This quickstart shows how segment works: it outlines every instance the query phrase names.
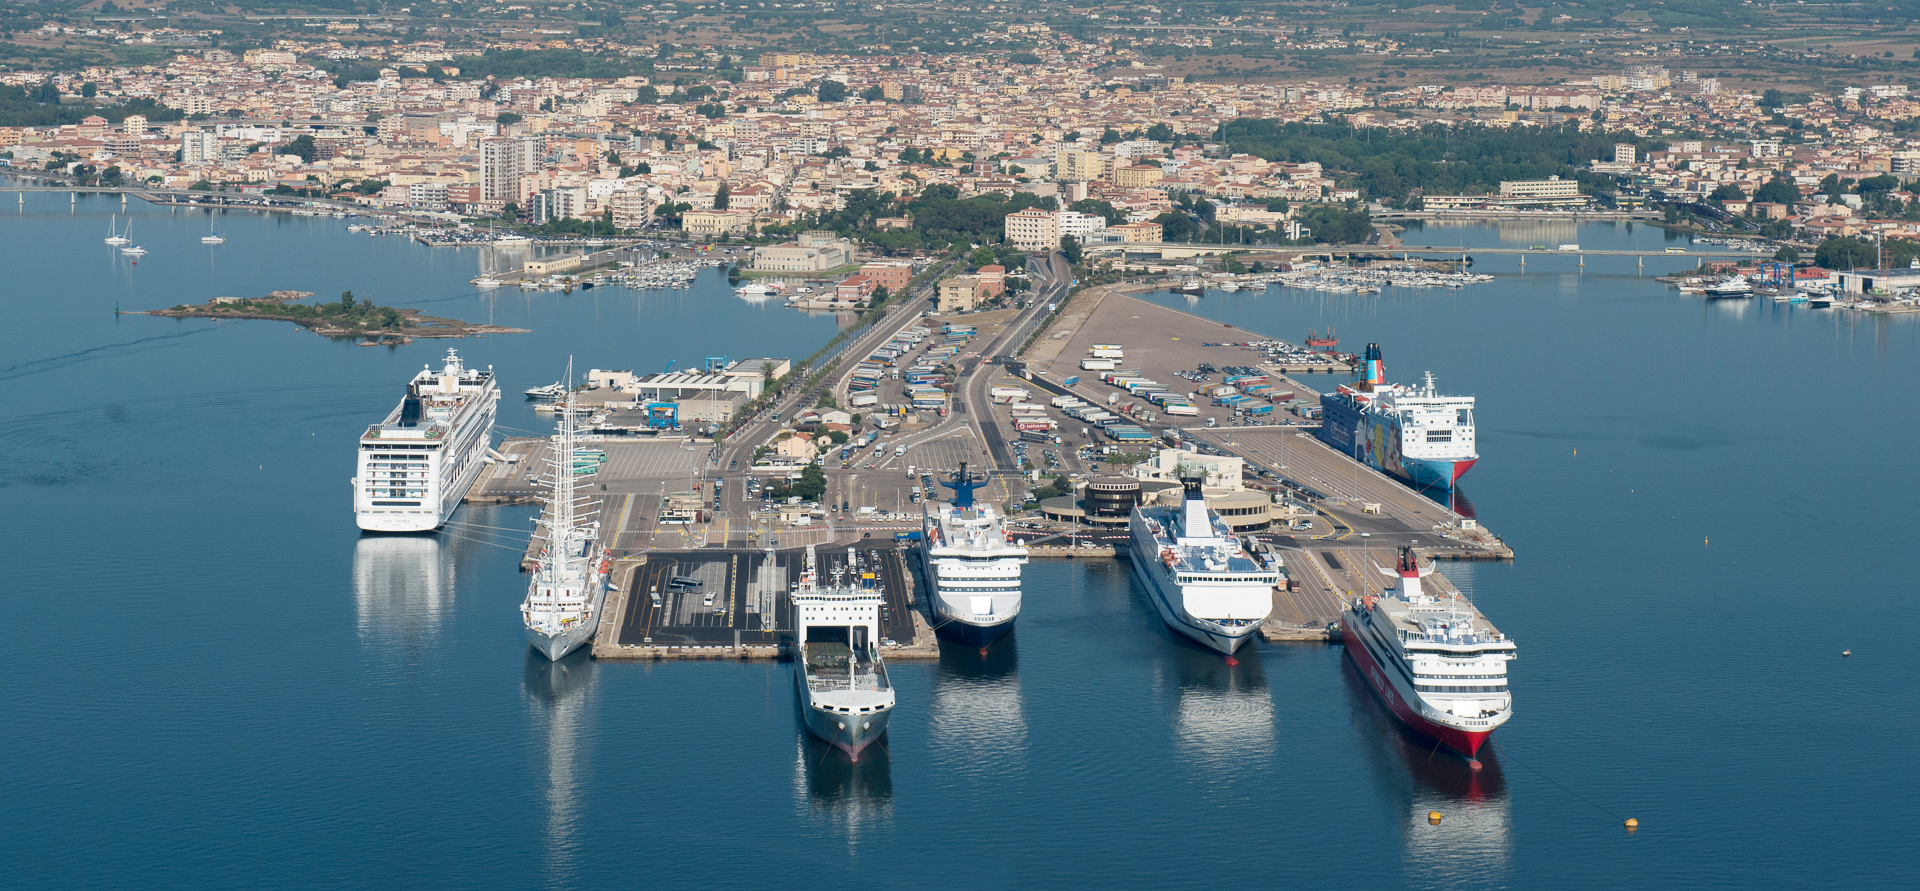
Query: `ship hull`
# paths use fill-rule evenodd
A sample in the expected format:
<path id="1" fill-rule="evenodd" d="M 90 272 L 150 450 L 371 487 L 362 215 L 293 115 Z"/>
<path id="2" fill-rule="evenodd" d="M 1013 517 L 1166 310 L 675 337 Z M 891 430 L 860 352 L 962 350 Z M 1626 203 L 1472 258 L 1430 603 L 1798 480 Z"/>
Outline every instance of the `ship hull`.
<path id="1" fill-rule="evenodd" d="M 561 631 L 552 634 L 531 626 L 525 628 L 528 644 L 553 661 L 557 661 L 592 640 L 605 605 L 607 587 L 603 576 L 597 580 L 597 589 L 588 619 Z"/>
<path id="2" fill-rule="evenodd" d="M 1373 653 L 1364 637 L 1368 632 L 1361 629 L 1361 619 L 1350 610 L 1342 614 L 1343 627 L 1351 630 L 1344 636 L 1346 652 L 1377 696 L 1403 725 L 1469 759 L 1475 759 L 1479 750 L 1494 730 L 1470 730 L 1441 723 L 1428 718 L 1410 700 L 1411 694 L 1400 691 Z"/>
<path id="3" fill-rule="evenodd" d="M 1011 618 L 989 624 L 978 624 L 961 618 L 942 609 L 938 609 L 940 621 L 935 628 L 938 633 L 971 647 L 984 649 L 1005 636 L 1013 629 L 1015 619 Z"/>
<path id="4" fill-rule="evenodd" d="M 865 714 L 843 714 L 825 710 L 814 705 L 808 686 L 804 669 L 797 666 L 794 673 L 796 694 L 806 728 L 814 736 L 847 753 L 851 759 L 858 760 L 863 751 L 887 732 L 892 708 Z"/>
<path id="5" fill-rule="evenodd" d="M 1397 446 L 1400 433 L 1396 423 L 1372 421 L 1342 401 L 1322 396 L 1322 422 L 1316 433 L 1317 438 L 1348 457 L 1423 491 L 1439 490 L 1450 491 L 1461 477 L 1478 462 L 1478 456 L 1449 459 L 1429 459 L 1404 457 Z M 1367 429 L 1369 423 L 1378 427 L 1377 435 L 1384 439 L 1390 437 L 1396 444 L 1390 448 L 1384 445 L 1369 447 Z"/>
<path id="6" fill-rule="evenodd" d="M 1156 569 L 1160 564 L 1150 551 L 1143 551 L 1142 542 L 1145 537 L 1136 529 L 1130 541 L 1130 563 L 1141 580 L 1158 615 L 1170 628 L 1215 651 L 1230 656 L 1255 633 L 1260 623 L 1252 623 L 1242 626 L 1227 626 L 1189 615 L 1177 603 L 1181 593 L 1177 586 L 1157 577 Z"/>

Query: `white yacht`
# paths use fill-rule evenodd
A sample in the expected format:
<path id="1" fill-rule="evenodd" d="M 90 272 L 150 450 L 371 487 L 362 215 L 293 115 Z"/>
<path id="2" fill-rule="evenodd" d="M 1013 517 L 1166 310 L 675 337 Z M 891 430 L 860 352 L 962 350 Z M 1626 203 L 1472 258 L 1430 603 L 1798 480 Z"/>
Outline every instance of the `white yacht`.
<path id="1" fill-rule="evenodd" d="M 361 530 L 384 532 L 416 532 L 433 530 L 445 523 L 480 473 L 487 455 L 500 394 L 490 367 L 486 372 L 464 367 L 456 351 L 449 348 L 442 370 L 422 369 L 408 384 L 401 402 L 382 422 L 369 426 L 360 439 L 354 488 L 356 519 Z"/>
<path id="2" fill-rule="evenodd" d="M 118 215 L 110 217 L 109 235 L 103 240 L 106 245 L 115 246 L 119 246 L 128 244 L 130 240 L 128 236 L 117 231 L 115 224 Z M 127 229 L 130 233 L 130 219 Z"/>
<path id="3" fill-rule="evenodd" d="M 526 390 L 525 394 L 530 398 L 537 398 L 556 399 L 567 393 L 567 387 L 558 381 L 552 384 L 533 387 Z"/>
<path id="4" fill-rule="evenodd" d="M 137 245 L 133 245 L 120 248 L 122 254 L 133 256 L 142 256 L 149 252 L 145 248 Z"/>
<path id="5" fill-rule="evenodd" d="M 971 481 L 964 462 L 950 483 L 943 484 L 955 489 L 952 503 L 929 502 L 925 505 L 921 548 L 936 618 L 936 629 L 982 650 L 1011 630 L 1022 604 L 1021 567 L 1027 562 L 1028 552 L 1022 543 L 1015 541 L 1003 526 L 1004 520 L 991 505 L 976 505 L 972 493 L 983 484 Z"/>
<path id="6" fill-rule="evenodd" d="M 1184 478 L 1182 503 L 1174 509 L 1136 506 L 1130 518 L 1131 563 L 1143 581 L 1159 615 L 1171 628 L 1230 657 L 1271 613 L 1274 587 L 1279 583 L 1278 569 L 1244 550 L 1225 523 L 1206 505 L 1199 478 Z"/>
<path id="7" fill-rule="evenodd" d="M 823 589 L 817 585 L 818 570 L 814 549 L 809 545 L 804 571 L 791 596 L 796 638 L 795 681 L 797 694 L 807 730 L 857 759 L 864 748 L 886 733 L 896 698 L 877 646 L 883 592 L 868 579 L 843 584 L 843 577 L 853 572 L 858 560 L 855 550 L 849 547 L 847 568 L 835 571 L 832 585 Z"/>
<path id="8" fill-rule="evenodd" d="M 604 608 L 611 558 L 599 545 L 597 524 L 579 522 L 581 506 L 575 483 L 576 438 L 572 411 L 561 411 L 548 469 L 551 495 L 542 522 L 547 543 L 537 561 L 521 611 L 529 644 L 555 662 L 592 639 Z"/>
<path id="9" fill-rule="evenodd" d="M 484 274 L 480 276 L 470 280 L 470 283 L 479 287 L 500 287 L 505 282 L 489 274 Z"/>

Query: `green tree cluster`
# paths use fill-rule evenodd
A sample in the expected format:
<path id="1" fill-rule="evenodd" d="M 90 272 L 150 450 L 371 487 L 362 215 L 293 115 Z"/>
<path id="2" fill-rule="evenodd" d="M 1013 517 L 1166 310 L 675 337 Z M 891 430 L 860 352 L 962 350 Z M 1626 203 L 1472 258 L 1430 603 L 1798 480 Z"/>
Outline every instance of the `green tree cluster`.
<path id="1" fill-rule="evenodd" d="M 1416 190 L 1434 194 L 1483 194 L 1495 192 L 1502 180 L 1536 180 L 1558 175 L 1601 189 L 1611 188 L 1611 179 L 1594 175 L 1580 167 L 1593 158 L 1609 156 L 1615 143 L 1626 142 L 1651 150 L 1659 142 L 1636 134 L 1599 131 L 1582 132 L 1576 124 L 1534 128 L 1495 129 L 1477 126 L 1455 127 L 1435 123 L 1410 132 L 1373 132 L 1336 123 L 1312 124 L 1240 117 L 1220 125 L 1212 139 L 1227 144 L 1230 151 L 1287 163 L 1319 162 L 1333 176 L 1361 188 L 1367 197 L 1402 203 Z"/>

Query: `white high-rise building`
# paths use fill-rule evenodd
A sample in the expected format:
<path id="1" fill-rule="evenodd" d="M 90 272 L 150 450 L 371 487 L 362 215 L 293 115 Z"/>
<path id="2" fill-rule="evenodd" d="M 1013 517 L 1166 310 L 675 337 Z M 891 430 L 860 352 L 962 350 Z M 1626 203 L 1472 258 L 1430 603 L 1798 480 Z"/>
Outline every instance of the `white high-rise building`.
<path id="1" fill-rule="evenodd" d="M 204 163 L 221 159 L 220 143 L 217 135 L 212 131 L 195 130 L 181 133 L 181 163 L 186 164 Z"/>
<path id="2" fill-rule="evenodd" d="M 530 139 L 497 138 L 484 140 L 481 145 L 482 163 L 482 199 L 487 200 L 519 200 L 519 179 L 538 169 L 538 143 Z"/>

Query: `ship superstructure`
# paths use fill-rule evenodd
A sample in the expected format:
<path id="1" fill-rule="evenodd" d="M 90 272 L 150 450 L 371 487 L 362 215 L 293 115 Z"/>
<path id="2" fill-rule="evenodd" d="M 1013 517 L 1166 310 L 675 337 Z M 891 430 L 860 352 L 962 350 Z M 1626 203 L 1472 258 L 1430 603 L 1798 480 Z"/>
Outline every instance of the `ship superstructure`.
<path id="1" fill-rule="evenodd" d="M 896 700 L 878 646 L 882 591 L 856 570 L 859 555 L 849 547 L 845 570 L 835 570 L 832 585 L 820 587 L 815 550 L 809 545 L 803 574 L 791 594 L 796 640 L 795 678 L 797 694 L 807 730 L 858 760 L 862 750 L 885 733 Z"/>
<path id="2" fill-rule="evenodd" d="M 398 406 L 381 422 L 368 427 L 360 439 L 354 487 L 356 520 L 362 530 L 384 532 L 431 531 L 444 524 L 477 478 L 487 459 L 500 394 L 491 368 L 484 371 L 464 367 L 456 351 L 449 348 L 442 370 L 423 369 L 410 381 Z"/>
<path id="3" fill-rule="evenodd" d="M 577 450 L 573 411 L 561 411 L 548 469 L 550 496 L 542 521 L 546 546 L 538 558 L 521 611 L 529 644 L 556 661 L 592 638 L 604 608 L 611 557 L 598 546 L 598 524 L 580 522 L 583 506 L 575 484 L 575 454 Z M 571 393 L 565 399 L 571 409 Z"/>
<path id="4" fill-rule="evenodd" d="M 1028 550 L 1005 530 L 1003 517 L 990 505 L 976 503 L 972 492 L 982 484 L 969 479 L 966 463 L 962 463 L 952 482 L 943 484 L 955 489 L 951 503 L 931 502 L 925 506 L 921 548 L 936 618 L 936 630 L 982 650 L 1011 630 L 1022 605 L 1021 568 L 1027 561 Z"/>
<path id="5" fill-rule="evenodd" d="M 1488 736 L 1511 717 L 1512 701 L 1507 682 L 1507 663 L 1515 658 L 1516 647 L 1470 603 L 1456 593 L 1437 595 L 1424 592 L 1421 579 L 1433 570 L 1421 567 L 1411 548 L 1403 547 L 1395 570 L 1381 570 L 1398 578 L 1398 586 L 1379 597 L 1356 598 L 1342 614 L 1342 630 L 1346 651 L 1384 703 L 1410 728 L 1464 755 L 1477 768 L 1477 752 Z"/>
<path id="6" fill-rule="evenodd" d="M 1229 528 L 1206 503 L 1198 477 L 1184 477 L 1182 499 L 1176 508 L 1135 506 L 1130 518 L 1131 562 L 1161 618 L 1175 630 L 1230 657 L 1253 634 L 1272 611 L 1274 589 L 1279 581 L 1278 567 L 1243 548 Z"/>
<path id="7" fill-rule="evenodd" d="M 1363 380 L 1320 396 L 1323 418 L 1317 435 L 1324 442 L 1363 463 L 1404 480 L 1418 489 L 1448 491 L 1478 460 L 1475 442 L 1474 397 L 1439 395 L 1430 372 L 1421 388 L 1386 384 L 1379 345 L 1369 344 L 1364 355 Z"/>

